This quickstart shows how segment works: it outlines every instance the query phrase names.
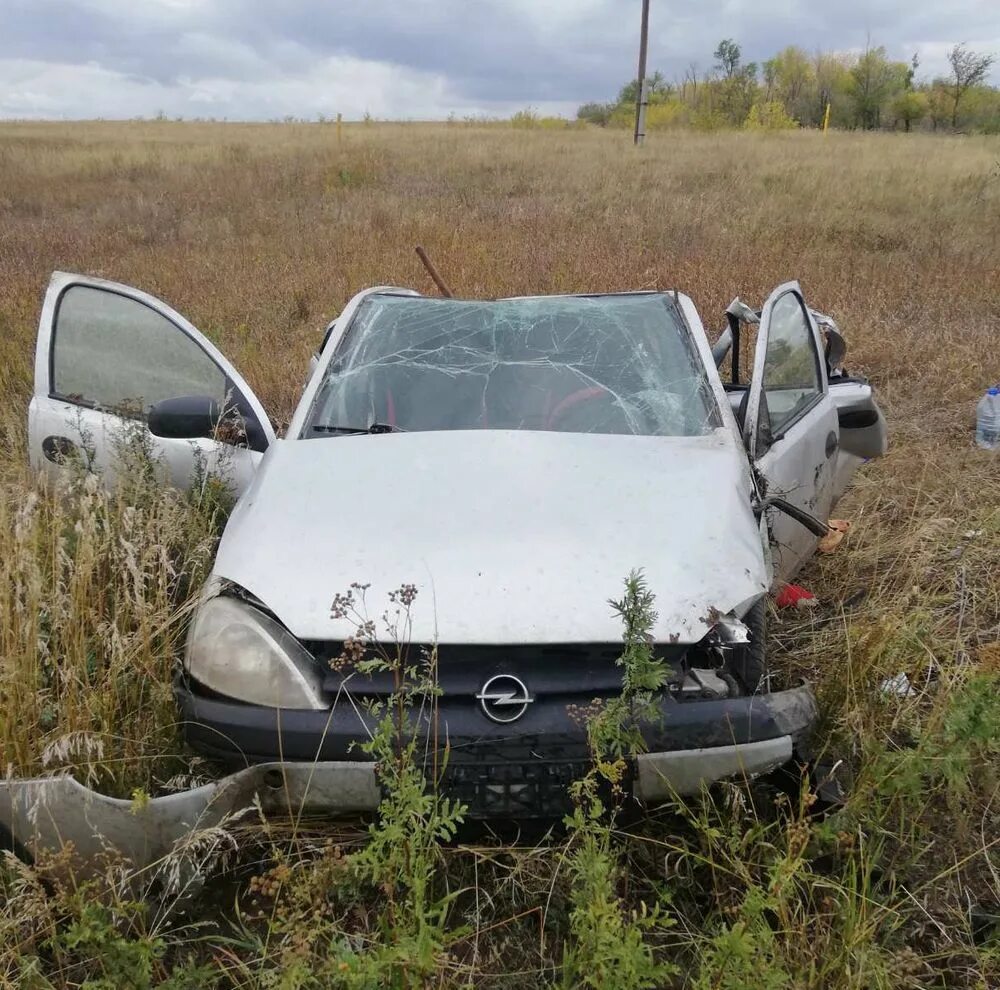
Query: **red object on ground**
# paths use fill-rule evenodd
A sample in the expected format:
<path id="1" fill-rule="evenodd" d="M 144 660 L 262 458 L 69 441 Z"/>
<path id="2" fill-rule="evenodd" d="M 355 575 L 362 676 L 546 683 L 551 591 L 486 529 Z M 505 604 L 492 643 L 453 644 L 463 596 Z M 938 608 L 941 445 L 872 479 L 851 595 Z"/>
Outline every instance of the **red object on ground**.
<path id="1" fill-rule="evenodd" d="M 778 608 L 785 608 L 795 606 L 801 601 L 810 600 L 815 599 L 815 595 L 806 589 L 798 585 L 790 584 L 785 584 L 775 597 L 775 603 Z"/>

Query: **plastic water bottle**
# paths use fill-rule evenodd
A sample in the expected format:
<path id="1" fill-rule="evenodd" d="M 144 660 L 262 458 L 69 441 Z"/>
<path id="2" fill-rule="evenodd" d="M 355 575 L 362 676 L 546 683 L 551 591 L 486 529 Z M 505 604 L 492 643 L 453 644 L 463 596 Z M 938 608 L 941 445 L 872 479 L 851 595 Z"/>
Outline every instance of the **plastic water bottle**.
<path id="1" fill-rule="evenodd" d="M 976 443 L 981 448 L 991 450 L 1000 450 L 1000 386 L 995 386 L 988 389 L 977 405 Z"/>

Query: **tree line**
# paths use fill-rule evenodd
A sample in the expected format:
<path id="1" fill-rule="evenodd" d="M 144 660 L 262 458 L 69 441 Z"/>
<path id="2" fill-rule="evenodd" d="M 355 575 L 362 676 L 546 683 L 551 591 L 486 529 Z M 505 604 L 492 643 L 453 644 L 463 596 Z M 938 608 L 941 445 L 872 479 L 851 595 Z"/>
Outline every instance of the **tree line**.
<path id="1" fill-rule="evenodd" d="M 648 108 L 647 129 L 670 127 L 776 129 L 822 126 L 828 115 L 828 126 L 847 129 L 944 130 L 1000 134 L 1000 89 L 987 81 L 996 56 L 957 43 L 948 54 L 949 74 L 921 81 L 917 54 L 908 62 L 889 60 L 884 46 L 867 46 L 863 54 L 813 53 L 790 45 L 762 64 L 744 61 L 739 43 L 723 38 L 713 53 L 714 63 L 711 71 L 701 74 L 693 63 L 678 80 L 669 81 L 658 71 L 647 77 Z M 613 102 L 583 104 L 576 114 L 580 120 L 604 126 L 632 126 L 639 82 L 635 79 L 623 86 Z"/>

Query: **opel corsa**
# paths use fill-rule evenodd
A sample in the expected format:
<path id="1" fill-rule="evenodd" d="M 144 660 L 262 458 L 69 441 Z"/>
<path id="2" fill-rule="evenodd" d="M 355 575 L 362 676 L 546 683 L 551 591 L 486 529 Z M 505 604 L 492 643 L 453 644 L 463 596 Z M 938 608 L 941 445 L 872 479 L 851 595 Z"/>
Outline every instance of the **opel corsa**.
<path id="1" fill-rule="evenodd" d="M 329 327 L 284 439 L 237 370 L 182 316 L 142 291 L 89 277 L 56 273 L 44 301 L 29 422 L 31 461 L 58 473 L 74 450 L 86 447 L 94 468 L 115 476 L 114 439 L 130 416 L 143 425 L 168 483 L 184 488 L 209 470 L 225 477 L 238 496 L 192 623 L 175 690 L 186 737 L 194 748 L 234 766 L 266 765 L 288 787 L 308 778 L 314 803 L 329 811 L 369 811 L 380 799 L 375 769 L 358 747 L 374 726 L 369 704 L 393 692 L 392 677 L 360 672 L 344 650 L 358 630 L 332 598 L 357 583 L 376 604 L 404 583 L 416 591 L 406 630 L 408 649 L 435 651 L 439 693 L 433 737 L 450 750 L 442 785 L 480 818 L 558 815 L 588 756 L 584 727 L 569 712 L 622 691 L 621 622 L 607 604 L 630 572 L 640 567 L 657 603 L 653 648 L 671 674 L 655 719 L 643 727 L 645 751 L 634 760 L 631 786 L 637 799 L 653 802 L 725 777 L 766 772 L 788 761 L 817 716 L 808 685 L 770 691 L 765 650 L 766 595 L 810 557 L 832 508 L 862 461 L 885 452 L 885 425 L 868 383 L 843 371 L 844 342 L 832 320 L 810 310 L 797 283 L 780 285 L 757 312 L 736 300 L 713 350 L 692 300 L 680 293 L 646 292 L 476 300 L 428 298 L 409 290 L 381 286 L 358 293 Z"/>

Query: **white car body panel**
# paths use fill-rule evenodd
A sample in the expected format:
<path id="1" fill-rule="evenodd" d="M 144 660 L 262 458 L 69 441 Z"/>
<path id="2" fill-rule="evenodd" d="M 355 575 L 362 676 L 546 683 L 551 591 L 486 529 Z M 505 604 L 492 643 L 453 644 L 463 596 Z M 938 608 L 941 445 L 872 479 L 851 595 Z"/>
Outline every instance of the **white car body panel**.
<path id="1" fill-rule="evenodd" d="M 837 428 L 836 411 L 828 394 L 801 419 L 796 422 L 757 462 L 758 471 L 768 480 L 767 494 L 780 496 L 823 522 L 828 519 L 833 504 L 836 454 L 828 457 L 825 452 L 825 438 Z M 772 542 L 775 546 L 776 576 L 783 580 L 788 580 L 814 551 L 819 538 L 795 519 L 776 509 L 768 511 Z"/>
<path id="2" fill-rule="evenodd" d="M 643 568 L 660 613 L 652 634 L 660 641 L 695 642 L 715 623 L 709 610 L 742 612 L 768 589 L 770 576 L 750 500 L 752 481 L 744 452 L 729 427 L 702 437 L 684 438 L 491 430 L 385 434 L 277 442 L 270 448 L 253 483 L 232 514 L 217 555 L 214 576 L 237 583 L 265 603 L 296 637 L 337 641 L 353 634 L 353 623 L 329 616 L 333 596 L 355 582 L 369 584 L 375 620 L 381 613 L 388 592 L 407 582 L 418 586 L 410 641 L 469 644 L 618 642 L 622 623 L 607 604 L 631 569 Z"/>
<path id="3" fill-rule="evenodd" d="M 28 446 L 30 465 L 55 477 L 63 472 L 62 466 L 44 457 L 43 446 L 46 437 L 66 438 L 79 448 L 92 450 L 93 458 L 88 467 L 100 473 L 107 484 L 114 484 L 119 474 L 116 450 L 133 425 L 120 417 L 98 409 L 70 404 L 47 395 L 34 395 L 29 406 Z M 224 479 L 237 495 L 247 488 L 263 456 L 260 452 L 217 442 L 209 438 L 181 439 L 151 437 L 165 484 L 183 490 L 190 489 L 198 458 L 204 467 L 203 475 L 210 474 Z"/>
<path id="4" fill-rule="evenodd" d="M 814 318 L 805 302 L 797 281 L 778 285 L 762 309 L 744 431 L 745 443 L 758 470 L 767 482 L 769 495 L 778 495 L 823 522 L 827 520 L 834 501 L 837 452 L 839 431 L 836 407 L 830 393 L 825 364 L 820 358 L 823 352 L 822 341 Z M 813 404 L 764 450 L 758 449 L 765 362 L 768 348 L 771 314 L 778 299 L 789 293 L 798 297 L 810 329 L 820 378 L 821 392 Z M 819 538 L 796 520 L 778 510 L 770 510 L 769 519 L 772 538 L 776 551 L 776 577 L 786 579 L 794 574 L 815 548 Z"/>
<path id="5" fill-rule="evenodd" d="M 741 433 L 697 311 L 688 295 L 674 294 L 715 397 L 723 425 L 707 437 L 681 438 L 489 430 L 276 440 L 265 410 L 234 367 L 182 316 L 148 293 L 100 279 L 58 272 L 52 277 L 41 315 L 29 425 L 30 456 L 34 466 L 62 470 L 42 453 L 45 438 L 66 437 L 93 450 L 95 467 L 113 481 L 115 437 L 127 423 L 120 416 L 51 395 L 49 356 L 59 297 L 72 284 L 118 292 L 158 311 L 205 351 L 243 394 L 264 429 L 269 446 L 265 454 L 213 440 L 148 437 L 170 484 L 188 488 L 198 456 L 209 470 L 227 477 L 240 498 L 218 552 L 216 575 L 241 585 L 264 602 L 295 635 L 311 639 L 339 639 L 351 631 L 328 616 L 331 597 L 354 581 L 373 584 L 380 595 L 408 581 L 422 590 L 413 641 L 467 643 L 617 641 L 621 625 L 606 604 L 631 569 L 644 568 L 661 610 L 655 637 L 694 642 L 709 629 L 708 609 L 740 614 L 778 578 L 788 577 L 810 552 L 815 539 L 801 524 L 773 510 L 768 516 L 777 549 L 777 576 L 751 506 L 755 483 Z M 823 370 L 823 397 L 756 461 L 773 494 L 780 494 L 824 520 L 861 459 L 853 453 L 821 454 L 825 439 L 837 428 L 837 404 L 858 401 L 859 386 L 830 388 Z M 289 426 L 288 437 L 298 438 L 324 374 L 360 305 L 375 292 L 420 296 L 410 288 L 376 287 L 355 294 L 335 321 Z M 778 288 L 763 309 L 745 436 L 755 438 L 769 310 L 778 296 L 799 286 L 792 282 Z M 819 333 L 810 315 L 817 350 L 823 350 Z"/>
<path id="6" fill-rule="evenodd" d="M 124 418 L 109 411 L 67 401 L 54 395 L 50 365 L 52 344 L 60 297 L 72 286 L 87 286 L 121 295 L 151 308 L 173 323 L 178 332 L 192 339 L 221 370 L 243 396 L 258 419 L 267 441 L 273 442 L 275 435 L 265 409 L 236 369 L 220 351 L 184 317 L 159 299 L 135 288 L 95 277 L 56 271 L 51 277 L 41 311 L 35 357 L 34 394 L 29 407 L 29 461 L 33 467 L 58 475 L 63 468 L 45 456 L 43 445 L 47 437 L 63 439 L 90 453 L 90 467 L 100 472 L 107 482 L 113 483 L 116 475 L 115 445 L 131 425 Z M 262 457 L 261 453 L 203 438 L 179 440 L 149 436 L 152 448 L 163 466 L 166 482 L 181 489 L 189 488 L 200 454 L 205 468 L 225 478 L 237 494 L 245 489 Z"/>

